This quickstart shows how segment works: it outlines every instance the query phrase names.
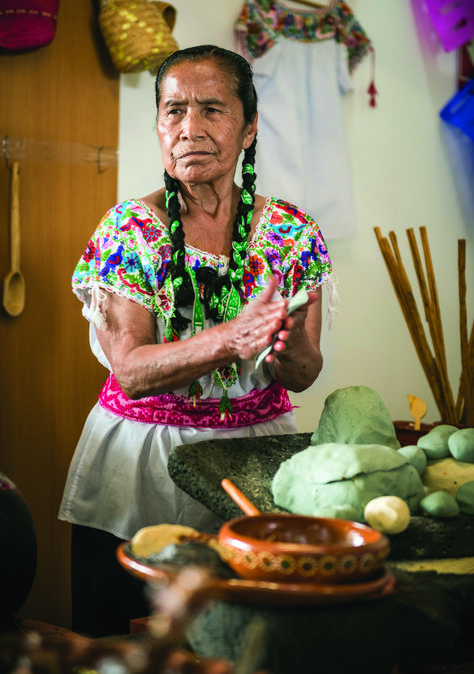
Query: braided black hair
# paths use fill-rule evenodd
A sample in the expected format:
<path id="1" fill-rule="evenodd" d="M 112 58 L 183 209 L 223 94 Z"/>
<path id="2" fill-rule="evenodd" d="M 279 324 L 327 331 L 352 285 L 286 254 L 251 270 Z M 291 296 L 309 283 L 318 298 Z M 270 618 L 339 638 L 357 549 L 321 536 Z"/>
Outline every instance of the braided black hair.
<path id="1" fill-rule="evenodd" d="M 204 286 L 203 304 L 206 311 L 206 317 L 221 321 L 223 317 L 222 301 L 231 290 L 233 285 L 237 289 L 241 282 L 254 202 L 256 176 L 254 171 L 256 147 L 256 136 L 249 147 L 245 150 L 242 166 L 242 189 L 235 220 L 233 226 L 232 247 L 228 273 L 221 277 L 209 267 L 200 267 L 195 272 L 197 283 Z M 249 124 L 255 117 L 257 110 L 257 96 L 253 83 L 252 71 L 247 61 L 236 53 L 211 45 L 204 45 L 174 52 L 162 65 L 158 72 L 155 84 L 156 102 L 158 108 L 161 95 L 161 84 L 166 74 L 173 66 L 186 62 L 213 60 L 230 76 L 234 92 L 242 102 L 245 123 Z M 175 303 L 175 311 L 171 322 L 173 330 L 179 333 L 185 329 L 190 322 L 180 313 L 179 308 L 191 306 L 194 302 L 195 292 L 191 278 L 185 267 L 185 253 L 184 232 L 180 216 L 179 191 L 179 183 L 165 171 L 164 177 L 167 199 L 167 209 L 172 247 L 172 257 L 169 269 L 173 284 Z"/>

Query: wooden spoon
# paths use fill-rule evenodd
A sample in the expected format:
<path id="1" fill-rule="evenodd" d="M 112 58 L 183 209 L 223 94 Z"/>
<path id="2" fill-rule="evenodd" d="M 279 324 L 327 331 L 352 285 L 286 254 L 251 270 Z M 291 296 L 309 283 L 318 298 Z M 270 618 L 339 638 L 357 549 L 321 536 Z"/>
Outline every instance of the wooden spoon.
<path id="1" fill-rule="evenodd" d="M 414 430 L 420 430 L 421 426 L 421 420 L 425 415 L 427 411 L 427 407 L 425 402 L 420 398 L 416 396 L 408 394 L 407 396 L 408 398 L 410 408 L 410 412 L 414 419 Z"/>
<path id="2" fill-rule="evenodd" d="M 242 510 L 246 515 L 253 516 L 260 515 L 261 513 L 251 501 L 237 488 L 233 482 L 228 479 L 223 479 L 220 484 L 233 500 Z"/>
<path id="3" fill-rule="evenodd" d="M 22 313 L 25 301 L 25 281 L 23 275 L 20 270 L 20 232 L 19 189 L 19 180 L 20 166 L 18 162 L 14 162 L 12 167 L 11 186 L 10 223 L 10 247 L 11 253 L 10 266 L 10 270 L 5 277 L 3 291 L 3 305 L 8 314 L 12 316 L 17 316 Z"/>

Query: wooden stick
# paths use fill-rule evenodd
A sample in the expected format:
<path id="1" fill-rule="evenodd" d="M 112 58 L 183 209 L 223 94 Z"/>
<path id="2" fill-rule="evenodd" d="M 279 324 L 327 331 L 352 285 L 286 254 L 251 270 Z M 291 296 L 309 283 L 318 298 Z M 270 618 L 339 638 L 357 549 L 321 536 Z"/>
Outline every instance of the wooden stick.
<path id="1" fill-rule="evenodd" d="M 400 253 L 397 238 L 394 231 L 390 231 L 389 235 L 395 254 L 398 263 L 397 274 L 408 309 L 408 322 L 411 327 L 412 338 L 416 346 L 418 344 L 419 357 L 421 358 L 424 370 L 438 406 L 440 413 L 443 417 L 444 412 L 442 391 L 440 385 L 440 376 L 437 364 L 432 354 L 426 337 L 408 276 L 404 267 Z"/>
<path id="2" fill-rule="evenodd" d="M 463 416 L 467 425 L 474 425 L 474 417 L 472 387 L 472 365 L 470 357 L 470 346 L 468 337 L 467 326 L 466 289 L 465 267 L 466 255 L 466 240 L 462 239 L 458 241 L 458 271 L 459 305 L 460 339 L 462 368 L 461 377 L 461 381 L 463 404 Z"/>
<path id="3" fill-rule="evenodd" d="M 463 370 L 460 375 L 458 392 L 456 404 L 456 409 L 458 418 L 462 420 L 463 412 L 463 406 L 465 406 L 464 399 L 463 372 Z M 471 390 L 474 385 L 474 321 L 471 328 L 468 346 L 469 361 L 471 365 Z M 474 392 L 472 394 L 474 397 Z"/>
<path id="4" fill-rule="evenodd" d="M 425 259 L 429 287 L 431 300 L 431 310 L 433 318 L 434 329 L 436 334 L 437 356 L 446 381 L 446 390 L 449 397 L 449 404 L 452 414 L 455 409 L 452 391 L 449 381 L 447 369 L 447 363 L 445 345 L 441 315 L 436 282 L 429 244 L 427 232 L 425 227 L 420 227 L 420 231 Z"/>
<path id="5" fill-rule="evenodd" d="M 433 266 L 426 227 L 420 227 L 420 232 L 424 254 L 429 286 L 431 297 L 432 306 L 434 310 L 438 324 L 440 328 L 440 335 L 442 342 L 442 346 L 443 352 L 445 352 L 444 339 L 442 328 L 441 314 Z"/>
<path id="6" fill-rule="evenodd" d="M 439 383 L 439 375 L 436 364 L 430 350 L 416 306 L 409 281 L 402 263 L 397 241 L 394 232 L 389 233 L 394 251 L 394 254 L 391 249 L 388 240 L 381 235 L 380 228 L 376 226 L 374 230 L 398 300 L 419 359 L 431 389 L 440 413 L 442 413 L 442 398 Z"/>
<path id="7" fill-rule="evenodd" d="M 422 234 L 428 281 L 427 285 L 413 228 L 409 228 L 407 233 L 415 269 L 425 310 L 425 316 L 428 324 L 441 384 L 441 393 L 443 400 L 442 419 L 452 424 L 457 424 L 456 408 L 448 374 L 443 332 L 435 279 L 426 231 Z"/>

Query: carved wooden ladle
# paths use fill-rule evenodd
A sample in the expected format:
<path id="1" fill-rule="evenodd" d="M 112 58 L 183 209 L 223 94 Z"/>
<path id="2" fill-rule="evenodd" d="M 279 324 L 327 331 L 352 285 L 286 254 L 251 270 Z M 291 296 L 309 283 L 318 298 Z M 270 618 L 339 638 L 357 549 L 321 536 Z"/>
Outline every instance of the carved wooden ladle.
<path id="1" fill-rule="evenodd" d="M 10 215 L 10 270 L 4 278 L 3 295 L 3 305 L 8 314 L 12 316 L 17 316 L 23 312 L 25 301 L 25 282 L 24 277 L 20 270 L 20 220 L 19 197 L 19 180 L 20 166 L 18 162 L 14 162 L 11 171 L 11 192 Z"/>
<path id="2" fill-rule="evenodd" d="M 416 396 L 407 394 L 410 410 L 410 412 L 414 419 L 414 430 L 420 430 L 421 426 L 421 420 L 425 415 L 427 411 L 427 407 L 425 402 L 420 398 Z"/>

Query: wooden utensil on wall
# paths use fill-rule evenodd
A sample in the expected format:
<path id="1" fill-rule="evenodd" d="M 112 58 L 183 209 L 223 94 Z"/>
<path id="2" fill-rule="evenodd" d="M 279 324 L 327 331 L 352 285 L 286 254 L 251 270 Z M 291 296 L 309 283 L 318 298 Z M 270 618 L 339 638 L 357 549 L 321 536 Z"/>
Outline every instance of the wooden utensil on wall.
<path id="1" fill-rule="evenodd" d="M 3 305 L 8 314 L 12 316 L 17 316 L 21 314 L 24 308 L 25 300 L 25 282 L 24 277 L 20 270 L 20 250 L 21 246 L 20 229 L 19 186 L 20 162 L 14 162 L 11 171 L 11 191 L 10 214 L 10 270 L 5 277 L 3 289 Z"/>

